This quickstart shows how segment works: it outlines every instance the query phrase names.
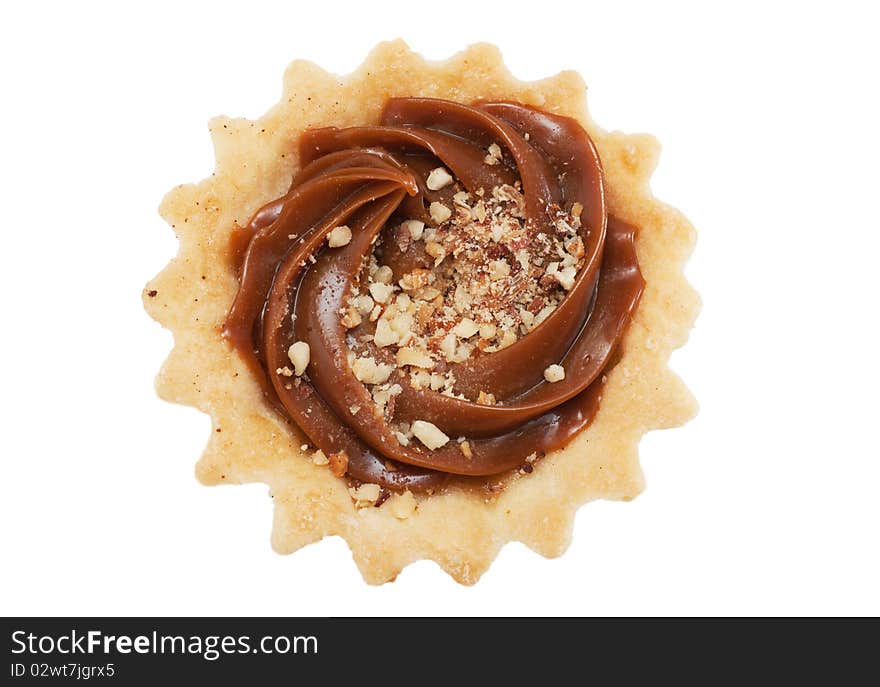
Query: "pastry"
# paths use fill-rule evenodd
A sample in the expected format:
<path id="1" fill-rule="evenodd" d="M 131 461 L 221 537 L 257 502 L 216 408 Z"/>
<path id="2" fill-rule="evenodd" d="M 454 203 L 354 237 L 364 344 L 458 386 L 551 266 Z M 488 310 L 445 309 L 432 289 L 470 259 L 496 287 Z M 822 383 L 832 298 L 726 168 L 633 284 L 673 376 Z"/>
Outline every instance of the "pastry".
<path id="1" fill-rule="evenodd" d="M 576 507 L 593 498 L 631 499 L 643 488 L 636 447 L 645 430 L 679 425 L 695 412 L 692 397 L 665 364 L 671 351 L 684 342 L 699 304 L 680 272 L 694 242 L 694 229 L 678 212 L 654 199 L 647 186 L 659 151 L 652 137 L 603 132 L 586 116 L 584 84 L 570 71 L 533 84 L 517 81 L 506 70 L 495 47 L 479 44 L 443 63 L 428 63 L 399 41 L 378 46 L 356 73 L 340 79 L 302 61 L 290 65 L 281 102 L 258 121 L 215 119 L 211 124 L 218 165 L 209 180 L 172 190 L 160 210 L 180 238 L 180 254 L 144 290 L 147 310 L 175 334 L 175 346 L 157 381 L 160 396 L 207 411 L 215 425 L 197 471 L 205 484 L 265 481 L 275 501 L 274 547 L 288 553 L 330 534 L 345 537 L 367 582 L 392 580 L 409 562 L 429 557 L 461 583 L 474 583 L 506 541 L 519 540 L 548 557 L 565 550 Z"/>

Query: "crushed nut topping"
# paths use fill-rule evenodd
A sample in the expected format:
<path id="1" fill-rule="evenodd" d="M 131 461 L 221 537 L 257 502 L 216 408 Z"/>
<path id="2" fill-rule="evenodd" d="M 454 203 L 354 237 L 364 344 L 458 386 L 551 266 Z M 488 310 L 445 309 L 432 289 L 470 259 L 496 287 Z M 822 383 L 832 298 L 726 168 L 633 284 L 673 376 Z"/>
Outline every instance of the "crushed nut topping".
<path id="1" fill-rule="evenodd" d="M 339 316 L 346 329 L 349 363 L 356 378 L 366 385 L 375 407 L 370 411 L 393 421 L 395 399 L 405 385 L 460 398 L 451 364 L 464 363 L 474 356 L 492 354 L 516 343 L 550 317 L 575 283 L 584 260 L 584 245 L 579 233 L 581 207 L 570 213 L 550 207 L 551 229 L 536 235 L 526 227 L 525 202 L 519 182 L 472 194 L 460 188 L 445 168 L 437 168 L 428 175 L 428 187 L 440 192 L 440 199 L 430 203 L 431 226 L 417 219 L 404 219 L 376 244 Z M 395 422 L 391 431 L 401 446 L 410 446 L 413 438 L 432 450 L 443 446 L 450 440 L 438 427 L 418 420 L 411 426 Z M 498 403 L 490 388 L 467 400 L 486 406 Z M 498 164 L 503 161 L 500 145 L 491 144 L 486 155 Z M 544 373 L 548 381 L 556 381 L 556 366 Z M 461 452 L 470 452 L 470 444 L 465 444 Z"/>

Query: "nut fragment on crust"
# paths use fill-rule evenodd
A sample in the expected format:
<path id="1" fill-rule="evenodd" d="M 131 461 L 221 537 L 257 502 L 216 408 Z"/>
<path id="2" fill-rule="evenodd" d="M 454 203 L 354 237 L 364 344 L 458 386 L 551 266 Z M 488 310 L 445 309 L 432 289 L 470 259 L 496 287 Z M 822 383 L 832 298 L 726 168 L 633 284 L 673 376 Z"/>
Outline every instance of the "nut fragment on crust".
<path id="1" fill-rule="evenodd" d="M 336 453 L 332 453 L 328 458 L 330 470 L 335 476 L 340 477 L 344 476 L 348 468 L 348 457 L 345 451 L 341 451 Z"/>
<path id="2" fill-rule="evenodd" d="M 352 233 L 349 227 L 344 225 L 333 228 L 328 234 L 328 245 L 332 248 L 345 246 L 350 243 L 352 237 Z"/>
<path id="3" fill-rule="evenodd" d="M 409 234 L 413 240 L 417 241 L 421 239 L 423 234 L 424 228 L 425 227 L 424 222 L 417 220 L 407 220 L 401 223 L 401 225 Z"/>
<path id="4" fill-rule="evenodd" d="M 429 190 L 436 191 L 441 189 L 453 183 L 454 179 L 446 169 L 442 167 L 438 167 L 430 172 L 426 180 L 426 185 Z"/>
<path id="5" fill-rule="evenodd" d="M 351 497 L 356 503 L 357 506 L 361 507 L 374 504 L 379 498 L 382 490 L 378 484 L 367 483 L 356 487 L 350 487 L 348 490 Z"/>
<path id="6" fill-rule="evenodd" d="M 412 423 L 411 429 L 412 433 L 420 442 L 428 448 L 434 450 L 443 446 L 449 441 L 449 437 L 444 433 L 434 424 L 423 420 L 417 420 Z"/>
<path id="7" fill-rule="evenodd" d="M 288 350 L 288 358 L 294 366 L 294 371 L 296 376 L 301 376 L 304 372 L 310 361 L 310 349 L 308 343 L 301 341 L 297 341 L 290 346 Z"/>
<path id="8" fill-rule="evenodd" d="M 414 495 L 408 490 L 400 494 L 396 494 L 391 497 L 389 501 L 389 507 L 392 514 L 398 519 L 403 520 L 408 518 L 415 512 L 417 504 Z"/>
<path id="9" fill-rule="evenodd" d="M 315 465 L 320 466 L 329 465 L 329 459 L 322 450 L 318 449 L 312 456 L 312 461 Z"/>
<path id="10" fill-rule="evenodd" d="M 547 367 L 544 372 L 544 377 L 548 382 L 553 383 L 563 380 L 565 377 L 565 369 L 560 365 L 554 364 Z"/>
<path id="11" fill-rule="evenodd" d="M 439 202 L 435 202 L 430 203 L 429 213 L 433 221 L 440 224 L 446 221 L 451 217 L 452 213 L 451 209 Z"/>
<path id="12" fill-rule="evenodd" d="M 469 460 L 473 458 L 472 450 L 469 442 L 467 440 L 459 442 L 459 447 L 463 455 Z"/>

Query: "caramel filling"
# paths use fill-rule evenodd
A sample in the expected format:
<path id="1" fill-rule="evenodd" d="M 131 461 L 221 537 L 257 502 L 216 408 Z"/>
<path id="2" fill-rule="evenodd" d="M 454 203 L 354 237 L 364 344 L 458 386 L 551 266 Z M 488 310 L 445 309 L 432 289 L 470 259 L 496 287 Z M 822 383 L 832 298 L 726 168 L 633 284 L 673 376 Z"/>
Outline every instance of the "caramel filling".
<path id="1" fill-rule="evenodd" d="M 468 106 L 444 100 L 403 98 L 388 101 L 379 126 L 309 130 L 299 139 L 302 167 L 287 194 L 260 209 L 246 228 L 235 231 L 231 248 L 241 284 L 227 318 L 224 334 L 263 382 L 267 397 L 325 454 L 334 473 L 394 490 L 430 491 L 453 475 L 485 477 L 521 467 L 528 473 L 537 457 L 563 445 L 589 424 L 597 412 L 607 368 L 644 289 L 634 247 L 635 228 L 607 215 L 600 160 L 591 139 L 576 121 L 515 103 L 495 102 Z"/>

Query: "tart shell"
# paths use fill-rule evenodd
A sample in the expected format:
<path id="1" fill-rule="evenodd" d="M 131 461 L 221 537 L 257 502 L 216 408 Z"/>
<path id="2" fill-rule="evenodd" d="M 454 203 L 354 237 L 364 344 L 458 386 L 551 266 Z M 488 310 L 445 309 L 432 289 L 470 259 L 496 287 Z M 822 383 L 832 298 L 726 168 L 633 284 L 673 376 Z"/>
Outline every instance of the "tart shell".
<path id="1" fill-rule="evenodd" d="M 162 202 L 160 212 L 179 238 L 179 254 L 143 289 L 146 312 L 174 334 L 174 347 L 157 377 L 157 391 L 163 399 L 197 408 L 213 418 L 212 434 L 195 470 L 198 478 L 205 485 L 260 482 L 268 484 L 275 502 L 272 545 L 280 553 L 290 553 L 330 535 L 344 537 L 365 580 L 373 585 L 392 580 L 411 562 L 430 558 L 461 584 L 474 584 L 508 541 L 519 541 L 545 557 L 560 556 L 569 545 L 575 511 L 590 499 L 629 500 L 645 487 L 636 447 L 645 431 L 680 426 L 697 412 L 694 398 L 666 364 L 672 351 L 684 344 L 699 309 L 699 299 L 681 272 L 697 238 L 693 227 L 679 211 L 653 198 L 648 182 L 658 160 L 659 145 L 652 136 L 606 132 L 595 125 L 587 113 L 585 84 L 570 70 L 537 82 L 521 82 L 509 74 L 496 47 L 479 43 L 443 62 L 428 62 L 400 41 L 379 44 L 356 71 L 346 76 L 333 75 L 306 61 L 295 61 L 285 72 L 281 101 L 258 120 L 214 118 L 209 126 L 216 154 L 215 172 L 202 182 L 175 187 Z M 259 384 L 219 332 L 238 285 L 228 257 L 228 241 L 234 225 L 245 226 L 257 208 L 285 193 L 298 166 L 297 141 L 304 129 L 319 126 L 353 126 L 375 124 L 387 99 L 393 96 L 438 97 L 467 103 L 483 99 L 512 100 L 578 119 L 596 143 L 605 170 L 608 212 L 640 227 L 636 247 L 646 287 L 632 323 L 622 343 L 622 355 L 610 373 L 595 421 L 569 444 L 539 461 L 531 474 L 509 476 L 497 494 L 454 483 L 437 494 L 416 496 L 416 509 L 402 520 L 400 510 L 388 506 L 359 508 L 349 493 L 348 483 L 312 461 L 313 449 L 303 449 L 306 439 L 267 405 Z"/>

